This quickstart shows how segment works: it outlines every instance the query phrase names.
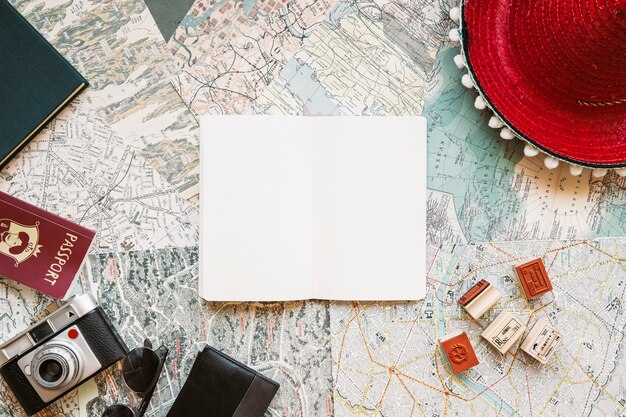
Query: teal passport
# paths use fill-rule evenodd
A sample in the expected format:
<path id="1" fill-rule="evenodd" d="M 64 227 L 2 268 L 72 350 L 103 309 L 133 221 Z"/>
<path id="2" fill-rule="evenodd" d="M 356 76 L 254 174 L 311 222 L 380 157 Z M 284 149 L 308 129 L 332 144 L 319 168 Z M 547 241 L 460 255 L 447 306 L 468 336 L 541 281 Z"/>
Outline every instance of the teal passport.
<path id="1" fill-rule="evenodd" d="M 0 169 L 4 168 L 13 156 L 19 152 L 34 136 L 80 92 L 89 84 L 45 39 L 37 30 L 30 25 L 24 17 L 19 14 L 7 0 L 0 0 Z"/>

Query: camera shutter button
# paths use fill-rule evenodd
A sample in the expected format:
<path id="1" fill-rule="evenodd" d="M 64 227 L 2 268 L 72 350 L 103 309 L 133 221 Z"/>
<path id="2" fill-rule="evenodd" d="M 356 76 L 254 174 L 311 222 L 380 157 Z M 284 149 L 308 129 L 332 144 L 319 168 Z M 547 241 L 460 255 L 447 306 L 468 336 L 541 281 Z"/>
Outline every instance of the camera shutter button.
<path id="1" fill-rule="evenodd" d="M 30 377 L 31 373 L 31 366 L 32 365 L 28 364 L 24 367 L 23 373 L 24 371 L 24 374 L 29 375 Z"/>

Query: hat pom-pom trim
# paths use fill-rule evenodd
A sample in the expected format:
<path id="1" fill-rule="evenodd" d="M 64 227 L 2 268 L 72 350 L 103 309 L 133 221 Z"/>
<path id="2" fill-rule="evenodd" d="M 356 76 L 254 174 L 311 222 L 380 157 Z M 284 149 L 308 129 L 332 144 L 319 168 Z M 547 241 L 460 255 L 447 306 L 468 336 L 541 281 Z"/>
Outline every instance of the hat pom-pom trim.
<path id="1" fill-rule="evenodd" d="M 466 59 L 462 45 L 462 21 L 461 16 L 462 12 L 460 7 L 454 7 L 450 9 L 449 16 L 452 21 L 457 24 L 449 31 L 449 40 L 460 47 L 460 53 L 454 56 L 454 63 L 459 69 L 463 69 L 467 71 L 461 78 L 462 85 L 467 88 L 476 90 L 477 96 L 474 102 L 474 107 L 479 110 L 485 110 L 492 111 L 488 102 L 477 88 L 477 84 L 473 78 Z M 523 138 L 521 138 L 515 134 L 513 129 L 509 126 L 494 113 L 489 120 L 488 126 L 494 129 L 500 129 L 500 137 L 505 140 L 519 139 L 525 141 L 524 155 L 530 158 L 540 156 L 542 152 Z M 560 159 L 551 155 L 546 155 L 543 160 L 545 167 L 551 170 L 559 167 Z M 586 167 L 567 161 L 563 161 L 569 165 L 569 171 L 572 176 L 580 176 Z M 592 176 L 597 178 L 605 176 L 609 170 L 604 168 L 596 168 L 591 170 Z M 616 174 L 622 177 L 626 177 L 626 167 L 612 169 Z"/>

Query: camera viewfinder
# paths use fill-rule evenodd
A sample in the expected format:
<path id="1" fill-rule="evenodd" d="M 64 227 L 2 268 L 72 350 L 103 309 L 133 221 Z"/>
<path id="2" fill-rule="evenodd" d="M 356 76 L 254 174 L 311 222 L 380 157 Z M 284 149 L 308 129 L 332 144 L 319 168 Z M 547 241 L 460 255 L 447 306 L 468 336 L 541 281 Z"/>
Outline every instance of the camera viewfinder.
<path id="1" fill-rule="evenodd" d="M 38 343 L 50 335 L 55 334 L 48 322 L 43 322 L 43 323 L 30 331 L 30 335 L 35 343 Z"/>

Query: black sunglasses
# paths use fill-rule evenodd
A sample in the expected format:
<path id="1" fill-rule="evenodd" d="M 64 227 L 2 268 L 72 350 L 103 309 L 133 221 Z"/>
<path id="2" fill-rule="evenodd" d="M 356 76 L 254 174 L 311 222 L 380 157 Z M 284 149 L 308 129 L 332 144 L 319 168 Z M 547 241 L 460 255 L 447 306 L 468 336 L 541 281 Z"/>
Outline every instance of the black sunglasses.
<path id="1" fill-rule="evenodd" d="M 158 350 L 153 350 L 150 341 L 146 340 L 143 347 L 133 349 L 122 361 L 122 370 L 124 380 L 129 389 L 136 393 L 142 400 L 139 406 L 136 410 L 125 404 L 117 404 L 107 407 L 101 417 L 142 417 L 145 413 L 152 397 L 164 365 L 168 353 L 168 349 L 162 346 Z"/>

